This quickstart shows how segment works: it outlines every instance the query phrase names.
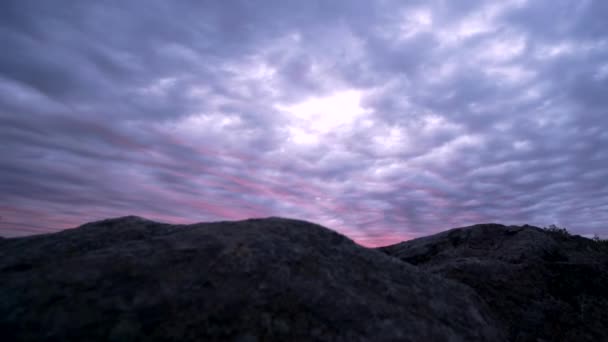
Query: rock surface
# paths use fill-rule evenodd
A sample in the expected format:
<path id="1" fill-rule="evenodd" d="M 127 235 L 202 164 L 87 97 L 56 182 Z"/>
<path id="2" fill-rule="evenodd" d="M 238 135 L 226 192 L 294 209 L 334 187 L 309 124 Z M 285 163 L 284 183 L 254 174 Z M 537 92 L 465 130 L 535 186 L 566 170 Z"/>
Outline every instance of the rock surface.
<path id="1" fill-rule="evenodd" d="M 380 248 L 383 252 L 438 275 L 461 282 L 476 290 L 507 330 L 509 341 L 608 341 L 608 253 L 606 246 L 589 239 L 557 232 L 553 232 L 530 226 L 506 226 L 495 224 L 484 224 L 454 229 L 434 235 Z"/>
<path id="2" fill-rule="evenodd" d="M 504 328 L 481 298 L 470 287 L 425 271 L 377 250 L 361 247 L 343 236 L 320 226 L 301 221 L 276 218 L 179 226 L 158 223 L 135 217 L 125 217 L 86 224 L 78 228 L 52 234 L 0 240 L 0 335 L 4 341 L 203 341 L 225 340 L 246 341 L 276 340 L 361 341 L 505 341 Z"/>

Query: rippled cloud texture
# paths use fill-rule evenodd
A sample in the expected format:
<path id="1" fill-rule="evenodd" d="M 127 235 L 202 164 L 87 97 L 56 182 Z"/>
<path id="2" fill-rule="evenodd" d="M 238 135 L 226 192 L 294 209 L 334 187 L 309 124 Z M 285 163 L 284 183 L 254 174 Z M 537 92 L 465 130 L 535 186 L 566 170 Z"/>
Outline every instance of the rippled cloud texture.
<path id="1" fill-rule="evenodd" d="M 367 245 L 387 244 L 458 226 L 491 221 L 509 224 L 562 225 L 579 234 L 608 234 L 608 1 L 283 1 L 41 1 L 5 0 L 0 3 L 0 235 L 13 236 L 51 231 L 102 218 L 132 214 L 175 223 L 271 216 L 299 218 L 321 223 Z"/>

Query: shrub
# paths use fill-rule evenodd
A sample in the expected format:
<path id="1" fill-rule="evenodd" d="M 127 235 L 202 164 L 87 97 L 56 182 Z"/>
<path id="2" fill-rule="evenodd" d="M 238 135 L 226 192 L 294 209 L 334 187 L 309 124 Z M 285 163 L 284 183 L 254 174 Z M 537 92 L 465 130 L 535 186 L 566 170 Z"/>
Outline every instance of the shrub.
<path id="1" fill-rule="evenodd" d="M 566 228 L 562 227 L 559 227 L 553 224 L 552 225 L 542 228 L 546 231 L 555 234 L 563 236 L 571 236 L 571 235 Z"/>
<path id="2" fill-rule="evenodd" d="M 596 233 L 592 239 L 599 248 L 603 250 L 607 250 L 608 252 L 608 239 L 601 239 Z"/>

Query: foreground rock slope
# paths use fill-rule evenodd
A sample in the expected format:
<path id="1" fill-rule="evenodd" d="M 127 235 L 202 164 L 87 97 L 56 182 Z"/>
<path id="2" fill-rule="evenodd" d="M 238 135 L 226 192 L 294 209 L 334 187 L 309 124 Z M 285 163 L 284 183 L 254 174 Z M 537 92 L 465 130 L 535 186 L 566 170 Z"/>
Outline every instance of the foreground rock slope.
<path id="1" fill-rule="evenodd" d="M 202 341 L 226 340 L 249 341 L 273 340 L 364 341 L 505 341 L 503 326 L 471 287 L 425 271 L 377 250 L 367 249 L 328 229 L 307 222 L 275 218 L 178 226 L 158 223 L 135 217 L 125 217 L 86 224 L 78 228 L 53 234 L 0 240 L 0 336 L 6 341 Z"/>
<path id="2" fill-rule="evenodd" d="M 463 283 L 476 290 L 503 325 L 507 327 L 508 339 L 512 341 L 608 341 L 608 253 L 606 244 L 558 231 L 550 231 L 530 226 L 506 226 L 495 224 L 485 224 L 450 230 L 431 236 L 408 241 L 379 249 L 384 252 L 432 273 Z"/>

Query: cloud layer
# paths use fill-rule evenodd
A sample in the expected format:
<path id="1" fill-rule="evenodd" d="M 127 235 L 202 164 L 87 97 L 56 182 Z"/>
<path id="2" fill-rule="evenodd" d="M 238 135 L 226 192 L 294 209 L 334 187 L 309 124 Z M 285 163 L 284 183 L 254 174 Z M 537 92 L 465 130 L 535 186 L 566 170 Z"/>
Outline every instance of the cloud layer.
<path id="1" fill-rule="evenodd" d="M 387 244 L 457 226 L 492 221 L 509 224 L 562 225 L 579 234 L 608 234 L 608 24 L 608 4 L 603 1 L 371 1 L 113 1 L 105 2 L 8 0 L 0 4 L 0 126 L 0 235 L 13 236 L 50 231 L 105 217 L 133 214 L 171 222 L 187 222 L 267 216 L 285 216 L 315 221 L 335 229 L 366 245 Z"/>

